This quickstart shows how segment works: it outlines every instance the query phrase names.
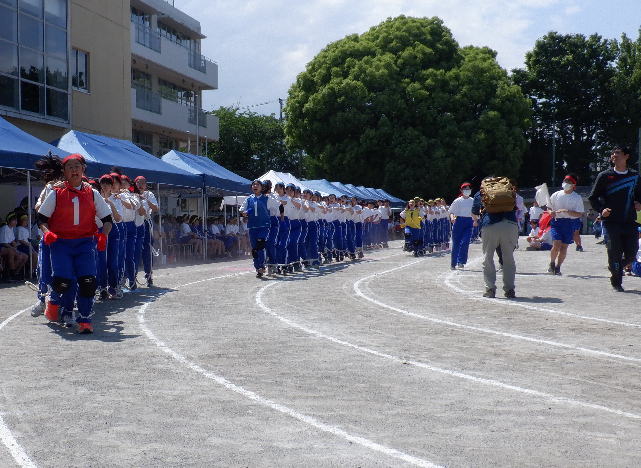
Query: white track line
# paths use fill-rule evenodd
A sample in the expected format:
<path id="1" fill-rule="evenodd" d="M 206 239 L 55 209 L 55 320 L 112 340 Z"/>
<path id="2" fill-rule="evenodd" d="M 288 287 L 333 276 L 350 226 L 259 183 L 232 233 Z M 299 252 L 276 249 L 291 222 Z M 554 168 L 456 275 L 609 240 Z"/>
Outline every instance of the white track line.
<path id="1" fill-rule="evenodd" d="M 16 440 L 11 431 L 4 421 L 1 414 L 0 417 L 0 439 L 7 448 L 15 461 L 21 468 L 34 468 L 37 466 L 29 457 L 21 445 Z M 0 325 L 0 330 L 1 330 L 14 319 L 30 309 L 29 307 L 14 314 L 3 321 Z"/>
<path id="2" fill-rule="evenodd" d="M 330 342 L 398 363 L 411 365 L 420 368 L 484 385 L 496 387 L 545 399 L 557 403 L 564 404 L 606 412 L 615 415 L 637 420 L 641 420 L 641 415 L 596 404 L 553 395 L 548 393 L 504 383 L 496 380 L 478 377 L 457 371 L 442 368 L 418 361 L 410 360 L 384 353 L 330 336 L 299 324 L 278 314 L 263 303 L 262 296 L 265 290 L 280 283 L 273 283 L 265 286 L 259 290 L 256 296 L 256 303 L 265 312 L 291 327 L 302 331 L 313 336 L 324 339 Z"/>
<path id="3" fill-rule="evenodd" d="M 266 398 L 233 383 L 223 377 L 205 369 L 176 352 L 155 336 L 147 326 L 145 319 L 145 313 L 150 304 L 146 303 L 139 310 L 138 319 L 140 327 L 147 337 L 162 351 L 181 364 L 226 388 L 240 395 L 261 405 L 284 414 L 313 427 L 369 449 L 416 466 L 427 467 L 438 467 L 434 463 L 410 455 L 395 449 L 384 446 L 362 437 L 353 435 L 335 426 L 330 425 Z"/>
<path id="4" fill-rule="evenodd" d="M 177 289 L 188 286 L 205 282 L 218 279 L 236 277 L 248 274 L 254 272 L 250 270 L 246 271 L 228 274 L 208 278 L 191 282 L 176 286 L 174 287 Z"/>
<path id="5" fill-rule="evenodd" d="M 558 310 L 535 306 L 523 303 L 516 300 L 512 300 L 508 301 L 500 299 L 486 298 L 479 296 L 470 291 L 458 287 L 452 283 L 453 278 L 457 275 L 457 271 L 449 271 L 445 276 L 443 283 L 449 288 L 474 300 L 499 304 L 504 306 L 519 307 L 525 309 L 556 315 L 566 316 L 583 320 L 593 321 L 633 328 L 641 328 L 641 324 L 607 319 L 598 317 L 581 315 Z M 483 257 L 478 257 L 468 264 L 480 263 Z"/>
<path id="6" fill-rule="evenodd" d="M 492 329 L 462 324 L 448 320 L 440 319 L 408 311 L 385 303 L 366 295 L 361 289 L 360 284 L 372 278 L 390 273 L 407 267 L 419 262 L 416 261 L 364 277 L 357 281 L 353 285 L 353 289 L 357 296 L 378 306 L 400 314 L 442 325 L 449 326 L 482 333 L 495 335 L 518 340 L 576 351 L 586 354 L 607 358 L 633 362 L 641 363 L 641 358 L 637 358 L 573 345 L 539 338 L 500 331 Z M 506 303 L 502 299 L 500 303 Z"/>

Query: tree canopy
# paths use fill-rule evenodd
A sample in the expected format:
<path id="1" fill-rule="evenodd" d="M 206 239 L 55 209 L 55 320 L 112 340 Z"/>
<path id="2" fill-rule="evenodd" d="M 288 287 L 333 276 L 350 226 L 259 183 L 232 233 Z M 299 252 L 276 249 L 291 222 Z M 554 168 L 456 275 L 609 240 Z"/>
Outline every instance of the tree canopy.
<path id="1" fill-rule="evenodd" d="M 414 18 L 402 16 L 389 19 L 361 35 L 351 35 L 328 45 L 307 66 L 290 89 L 286 109 L 287 121 L 285 127 L 288 144 L 307 153 L 305 165 L 310 177 L 330 177 L 368 186 L 383 186 L 386 190 L 404 197 L 416 195 L 448 195 L 454 193 L 463 180 L 492 173 L 514 176 L 518 174 L 526 141 L 523 133 L 529 124 L 530 104 L 496 61 L 496 53 L 488 48 L 460 47 L 439 18 Z"/>
<path id="2" fill-rule="evenodd" d="M 285 137 L 282 123 L 273 115 L 266 116 L 234 107 L 221 107 L 211 113 L 219 117 L 220 131 L 219 141 L 213 141 L 208 144 L 207 155 L 214 161 L 232 171 L 251 180 L 261 175 L 271 169 L 278 171 L 291 172 L 300 172 L 302 168 L 302 153 L 289 150 L 285 144 Z"/>
<path id="3" fill-rule="evenodd" d="M 526 155 L 521 179 L 527 183 L 533 183 L 549 180 L 552 167 L 551 155 L 552 139 L 556 135 L 557 183 L 564 171 L 577 173 L 583 182 L 589 184 L 595 165 L 612 138 L 612 131 L 615 127 L 615 109 L 617 100 L 613 85 L 616 72 L 617 45 L 616 41 L 605 39 L 596 34 L 587 37 L 581 34 L 562 34 L 551 32 L 535 42 L 534 49 L 526 54 L 525 68 L 512 71 L 514 80 L 533 101 L 533 125 L 528 131 L 530 146 Z M 622 88 L 628 83 L 621 83 Z"/>

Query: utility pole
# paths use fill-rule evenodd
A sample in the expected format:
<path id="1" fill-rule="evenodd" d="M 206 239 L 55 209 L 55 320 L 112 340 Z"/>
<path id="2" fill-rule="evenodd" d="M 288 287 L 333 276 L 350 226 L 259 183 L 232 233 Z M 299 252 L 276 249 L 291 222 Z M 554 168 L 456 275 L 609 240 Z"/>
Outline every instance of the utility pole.
<path id="1" fill-rule="evenodd" d="M 552 187 L 555 187 L 556 171 L 556 127 L 553 127 L 552 140 Z"/>
<path id="2" fill-rule="evenodd" d="M 199 134 L 199 123 L 200 111 L 199 94 L 197 89 L 195 92 L 195 100 L 196 120 L 195 118 L 196 124 L 196 156 L 200 156 Z"/>
<path id="3" fill-rule="evenodd" d="M 284 102 L 282 98 L 278 98 L 279 105 L 280 109 L 280 114 L 279 119 L 282 123 L 283 117 L 283 102 Z"/>

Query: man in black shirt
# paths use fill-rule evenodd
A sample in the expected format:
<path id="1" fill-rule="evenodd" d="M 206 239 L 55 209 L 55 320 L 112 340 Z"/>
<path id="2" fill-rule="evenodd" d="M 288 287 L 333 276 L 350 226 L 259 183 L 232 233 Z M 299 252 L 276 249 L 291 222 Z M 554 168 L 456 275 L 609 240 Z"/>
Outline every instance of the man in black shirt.
<path id="1" fill-rule="evenodd" d="M 623 292 L 622 282 L 623 268 L 635 259 L 638 249 L 638 234 L 636 220 L 636 211 L 641 211 L 641 186 L 638 172 L 627 167 L 629 157 L 631 152 L 628 148 L 619 146 L 613 149 L 610 158 L 614 167 L 600 173 L 597 177 L 589 197 L 592 206 L 601 216 L 609 238 L 607 244 L 608 259 L 609 269 L 611 273 L 611 284 L 615 291 Z"/>

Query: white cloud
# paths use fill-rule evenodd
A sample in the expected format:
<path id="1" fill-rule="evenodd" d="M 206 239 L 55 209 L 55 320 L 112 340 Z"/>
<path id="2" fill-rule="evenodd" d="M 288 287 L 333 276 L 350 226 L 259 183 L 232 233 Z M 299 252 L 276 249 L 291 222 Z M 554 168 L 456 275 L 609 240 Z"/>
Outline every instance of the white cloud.
<path id="1" fill-rule="evenodd" d="M 577 1 L 543 0 L 313 0 L 298 1 L 276 0 L 176 0 L 176 6 L 201 21 L 203 31 L 208 37 L 203 43 L 203 53 L 217 61 L 220 65 L 219 90 L 205 93 L 205 107 L 210 108 L 237 103 L 249 105 L 286 97 L 287 90 L 298 74 L 304 70 L 306 63 L 328 43 L 353 33 L 362 33 L 389 17 L 401 15 L 427 17 L 437 16 L 443 19 L 461 45 L 485 45 L 497 50 L 499 63 L 507 69 L 522 66 L 525 53 L 532 47 L 536 39 L 553 28 L 560 29 L 583 13 Z M 253 109 L 265 113 L 278 112 L 276 104 Z"/>

